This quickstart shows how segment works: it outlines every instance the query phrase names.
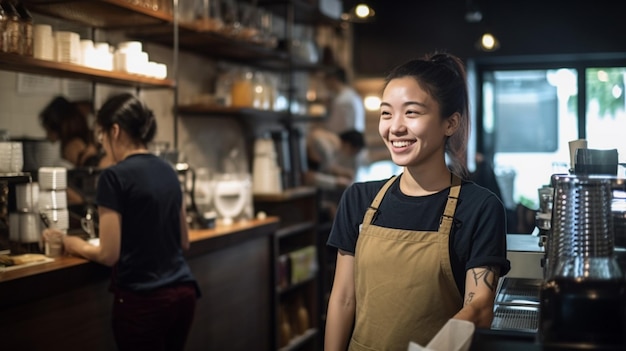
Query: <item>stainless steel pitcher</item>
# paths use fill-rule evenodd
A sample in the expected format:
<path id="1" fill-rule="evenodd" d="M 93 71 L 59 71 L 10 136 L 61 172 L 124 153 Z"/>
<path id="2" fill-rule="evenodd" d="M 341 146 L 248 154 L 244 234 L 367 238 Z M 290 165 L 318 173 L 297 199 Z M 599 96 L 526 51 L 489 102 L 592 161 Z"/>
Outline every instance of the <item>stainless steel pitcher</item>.
<path id="1" fill-rule="evenodd" d="M 614 250 L 614 231 L 612 211 L 611 207 L 614 189 L 624 186 L 624 180 L 605 176 L 554 175 L 552 179 L 554 191 L 553 201 L 553 212 L 551 222 L 551 233 L 548 239 L 546 266 L 546 281 L 556 277 L 578 279 L 587 279 L 591 278 L 604 279 L 619 278 L 623 275 L 613 256 Z"/>

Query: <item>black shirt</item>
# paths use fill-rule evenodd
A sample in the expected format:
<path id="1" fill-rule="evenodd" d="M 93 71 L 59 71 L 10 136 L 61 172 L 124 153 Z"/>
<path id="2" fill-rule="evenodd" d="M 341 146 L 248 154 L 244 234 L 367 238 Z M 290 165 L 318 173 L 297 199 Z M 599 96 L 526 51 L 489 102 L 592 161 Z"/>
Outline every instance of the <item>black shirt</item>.
<path id="1" fill-rule="evenodd" d="M 500 267 L 500 276 L 504 276 L 510 269 L 510 263 L 506 258 L 506 217 L 504 205 L 492 192 L 472 182 L 463 180 L 449 240 L 449 250 L 452 269 L 459 291 L 464 294 L 466 270 L 483 266 L 493 266 Z M 437 231 L 446 204 L 449 188 L 428 196 L 407 196 L 399 190 L 399 176 L 386 193 L 373 220 L 377 226 L 418 231 Z M 367 209 L 380 189 L 388 179 L 352 184 L 344 193 L 341 199 L 328 241 L 328 245 L 354 254 L 361 222 Z"/>
<path id="2" fill-rule="evenodd" d="M 109 208 L 121 214 L 121 247 L 119 260 L 114 268 L 114 274 L 112 278 L 112 289 L 119 288 L 135 291 L 145 291 L 174 284 L 196 282 L 183 256 L 181 244 L 181 220 L 182 190 L 177 174 L 171 165 L 153 154 L 134 154 L 113 166 L 104 169 L 98 179 L 96 203 L 100 206 Z"/>

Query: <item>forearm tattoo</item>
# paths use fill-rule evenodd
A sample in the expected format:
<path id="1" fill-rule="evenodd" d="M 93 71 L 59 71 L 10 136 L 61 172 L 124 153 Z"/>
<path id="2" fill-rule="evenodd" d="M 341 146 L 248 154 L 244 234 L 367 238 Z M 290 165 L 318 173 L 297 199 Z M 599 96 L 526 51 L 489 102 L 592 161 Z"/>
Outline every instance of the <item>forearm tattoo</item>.
<path id="1" fill-rule="evenodd" d="M 495 291 L 497 284 L 497 277 L 498 271 L 496 267 L 488 266 L 489 267 L 473 268 L 471 269 L 474 279 L 476 286 L 478 286 L 479 282 L 482 280 L 490 290 Z"/>
<path id="2" fill-rule="evenodd" d="M 496 290 L 499 271 L 498 267 L 487 266 L 489 267 L 472 268 L 471 271 L 476 288 L 481 281 L 492 291 Z M 474 291 L 466 291 L 466 297 L 464 302 L 464 306 L 470 304 L 473 300 L 476 294 Z"/>
<path id="3" fill-rule="evenodd" d="M 475 294 L 474 292 L 469 292 L 468 294 L 467 292 L 467 297 L 464 303 L 466 305 L 470 303 L 472 301 Z"/>

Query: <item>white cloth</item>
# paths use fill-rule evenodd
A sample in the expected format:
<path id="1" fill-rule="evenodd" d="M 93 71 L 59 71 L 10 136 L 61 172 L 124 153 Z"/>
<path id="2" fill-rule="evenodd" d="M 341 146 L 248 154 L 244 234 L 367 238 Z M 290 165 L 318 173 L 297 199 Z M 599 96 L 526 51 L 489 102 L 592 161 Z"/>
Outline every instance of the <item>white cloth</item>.
<path id="1" fill-rule="evenodd" d="M 347 130 L 354 129 L 361 132 L 365 132 L 365 108 L 361 97 L 354 89 L 349 86 L 344 86 L 340 92 L 334 98 L 330 107 L 330 112 L 328 118 L 325 123 L 325 127 L 329 130 L 339 134 Z"/>

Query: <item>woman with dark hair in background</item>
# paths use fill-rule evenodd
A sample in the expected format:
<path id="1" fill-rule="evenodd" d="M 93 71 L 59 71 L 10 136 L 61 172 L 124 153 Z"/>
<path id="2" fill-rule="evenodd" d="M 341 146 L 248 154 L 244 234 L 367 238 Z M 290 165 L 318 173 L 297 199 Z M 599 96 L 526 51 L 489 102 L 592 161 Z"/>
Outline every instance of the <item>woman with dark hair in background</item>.
<path id="1" fill-rule="evenodd" d="M 410 340 L 425 346 L 450 318 L 472 321 L 478 328 L 489 328 L 492 322 L 494 301 L 498 279 L 509 271 L 510 264 L 506 257 L 506 223 L 504 206 L 496 195 L 484 188 L 461 178 L 466 176 L 466 149 L 469 131 L 468 96 L 465 70 L 460 58 L 444 53 L 439 53 L 420 59 L 412 60 L 394 69 L 387 77 L 380 109 L 379 132 L 390 153 L 393 162 L 404 169 L 402 174 L 387 179 L 353 184 L 343 194 L 327 244 L 338 249 L 335 277 L 329 302 L 325 332 L 325 350 L 407 350 Z M 452 162 L 449 166 L 446 161 L 446 154 Z"/>
<path id="2" fill-rule="evenodd" d="M 112 162 L 103 149 L 99 147 L 95 140 L 94 131 L 88 126 L 87 113 L 81 109 L 81 104 L 72 102 L 61 96 L 57 96 L 40 112 L 40 122 L 46 133 L 47 140 L 60 143 L 61 159 L 67 163 L 66 168 L 71 169 L 78 169 L 86 167 L 103 168 L 109 166 Z M 78 210 L 81 216 L 83 211 L 82 206 L 90 202 L 87 195 L 79 184 L 74 183 L 74 179 L 69 177 L 67 193 L 68 203 L 73 210 Z"/>
<path id="3" fill-rule="evenodd" d="M 103 170 L 98 179 L 96 201 L 99 217 L 99 246 L 93 245 L 76 236 L 63 236 L 64 251 L 105 265 L 113 267 L 110 288 L 114 296 L 112 316 L 113 331 L 119 350 L 183 350 L 192 323 L 196 300 L 200 292 L 182 251 L 189 248 L 188 230 L 182 192 L 177 174 L 170 164 L 148 151 L 147 145 L 156 135 L 156 120 L 151 110 L 132 94 L 121 94 L 110 98 L 98 112 L 96 120 L 98 135 L 106 152 L 114 160 L 115 164 Z M 44 238 L 60 234 L 48 228 L 44 233 Z"/>
<path id="4" fill-rule="evenodd" d="M 40 114 L 41 125 L 46 130 L 46 137 L 49 141 L 54 142 L 59 141 L 61 145 L 61 157 L 75 167 L 100 167 L 104 155 L 98 147 L 94 139 L 94 132 L 89 128 L 87 117 L 81 110 L 77 104 L 69 101 L 62 96 L 58 96 L 49 103 Z"/>

